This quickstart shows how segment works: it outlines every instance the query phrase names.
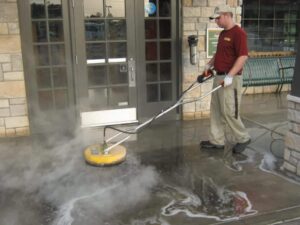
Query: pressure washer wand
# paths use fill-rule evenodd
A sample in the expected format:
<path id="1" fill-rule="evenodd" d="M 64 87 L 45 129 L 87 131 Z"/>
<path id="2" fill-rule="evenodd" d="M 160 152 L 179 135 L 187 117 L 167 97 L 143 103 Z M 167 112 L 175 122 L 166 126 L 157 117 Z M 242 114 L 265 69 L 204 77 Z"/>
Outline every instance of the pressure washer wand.
<path id="1" fill-rule="evenodd" d="M 199 98 L 200 99 L 185 101 L 183 99 L 184 95 L 196 88 L 198 87 L 204 82 L 209 79 L 213 77 L 213 73 L 211 70 L 208 72 L 198 76 L 197 81 L 196 81 L 186 90 L 183 93 L 177 102 L 173 105 L 155 116 L 149 119 L 132 130 L 132 129 L 126 131 L 126 132 L 131 131 L 129 132 L 134 133 L 141 129 L 155 120 L 179 106 L 185 104 L 190 103 L 201 100 L 223 86 L 223 83 L 216 87 L 215 88 Z M 118 142 L 104 149 L 104 154 L 108 154 L 109 151 L 113 148 L 127 140 L 132 135 L 130 134 Z M 119 132 L 119 133 L 106 140 L 105 139 L 105 134 L 104 137 L 104 142 L 105 144 L 125 132 Z M 198 83 L 198 84 L 195 83 L 199 82 Z"/>

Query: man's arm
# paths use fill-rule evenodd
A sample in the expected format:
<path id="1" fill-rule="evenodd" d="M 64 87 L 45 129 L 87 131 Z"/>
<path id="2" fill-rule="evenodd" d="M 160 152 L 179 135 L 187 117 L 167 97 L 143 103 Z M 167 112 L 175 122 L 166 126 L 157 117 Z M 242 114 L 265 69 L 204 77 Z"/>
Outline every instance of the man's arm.
<path id="1" fill-rule="evenodd" d="M 235 62 L 233 66 L 228 73 L 229 74 L 233 76 L 237 74 L 240 70 L 241 71 L 244 65 L 248 58 L 249 57 L 245 55 L 243 56 L 239 56 Z"/>

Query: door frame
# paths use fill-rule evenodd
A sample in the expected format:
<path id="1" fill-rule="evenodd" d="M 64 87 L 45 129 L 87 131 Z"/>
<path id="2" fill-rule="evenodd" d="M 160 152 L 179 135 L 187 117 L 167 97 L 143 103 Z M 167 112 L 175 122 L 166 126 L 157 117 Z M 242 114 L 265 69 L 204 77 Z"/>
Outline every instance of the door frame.
<path id="1" fill-rule="evenodd" d="M 180 11 L 181 7 L 181 4 L 179 0 L 171 0 L 171 16 L 172 20 L 171 31 L 171 37 L 172 43 L 171 47 L 172 51 L 172 69 L 171 67 L 172 75 L 172 101 L 162 102 L 146 103 L 146 74 L 145 44 L 144 15 L 144 1 L 135 0 L 136 4 L 135 17 L 138 18 L 142 18 L 137 25 L 136 39 L 137 46 L 140 46 L 141 51 L 137 52 L 137 73 L 140 74 L 137 79 L 138 85 L 138 90 L 137 90 L 139 98 L 138 99 L 138 119 L 145 119 L 153 116 L 172 105 L 176 102 L 179 95 L 180 90 L 180 85 L 182 80 L 181 76 L 182 72 L 181 59 L 181 31 L 180 27 L 181 15 Z M 179 119 L 181 110 L 178 108 L 169 112 L 168 116 L 164 116 L 164 119 L 170 120 Z"/>

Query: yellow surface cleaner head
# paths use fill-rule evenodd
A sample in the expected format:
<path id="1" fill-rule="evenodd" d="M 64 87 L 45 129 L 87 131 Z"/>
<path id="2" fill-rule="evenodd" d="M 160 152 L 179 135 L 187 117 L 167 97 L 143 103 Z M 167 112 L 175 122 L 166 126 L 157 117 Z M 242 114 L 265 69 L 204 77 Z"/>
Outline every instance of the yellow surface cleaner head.
<path id="1" fill-rule="evenodd" d="M 84 156 L 87 163 L 91 165 L 98 166 L 108 166 L 118 164 L 124 161 L 126 157 L 126 149 L 124 146 L 120 145 L 115 146 L 106 153 L 105 153 L 104 149 L 106 145 L 99 144 L 95 144 L 87 147 L 84 151 Z"/>

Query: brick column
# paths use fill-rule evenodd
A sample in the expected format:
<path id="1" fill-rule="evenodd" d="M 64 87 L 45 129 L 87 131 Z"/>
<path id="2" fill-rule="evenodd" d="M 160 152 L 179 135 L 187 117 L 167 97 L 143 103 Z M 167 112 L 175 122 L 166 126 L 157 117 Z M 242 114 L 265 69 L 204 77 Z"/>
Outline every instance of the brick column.
<path id="1" fill-rule="evenodd" d="M 285 142 L 286 146 L 284 152 L 284 163 L 282 168 L 287 172 L 291 173 L 295 175 L 300 176 L 300 97 L 292 96 L 293 95 L 288 95 L 287 100 L 288 98 L 288 113 L 289 131 L 287 132 Z"/>
<path id="2" fill-rule="evenodd" d="M 22 136 L 29 135 L 29 128 L 26 97 L 25 90 L 24 76 L 21 51 L 20 34 L 19 29 L 17 5 L 16 0 L 0 0 L 0 137 L 17 136 Z"/>

